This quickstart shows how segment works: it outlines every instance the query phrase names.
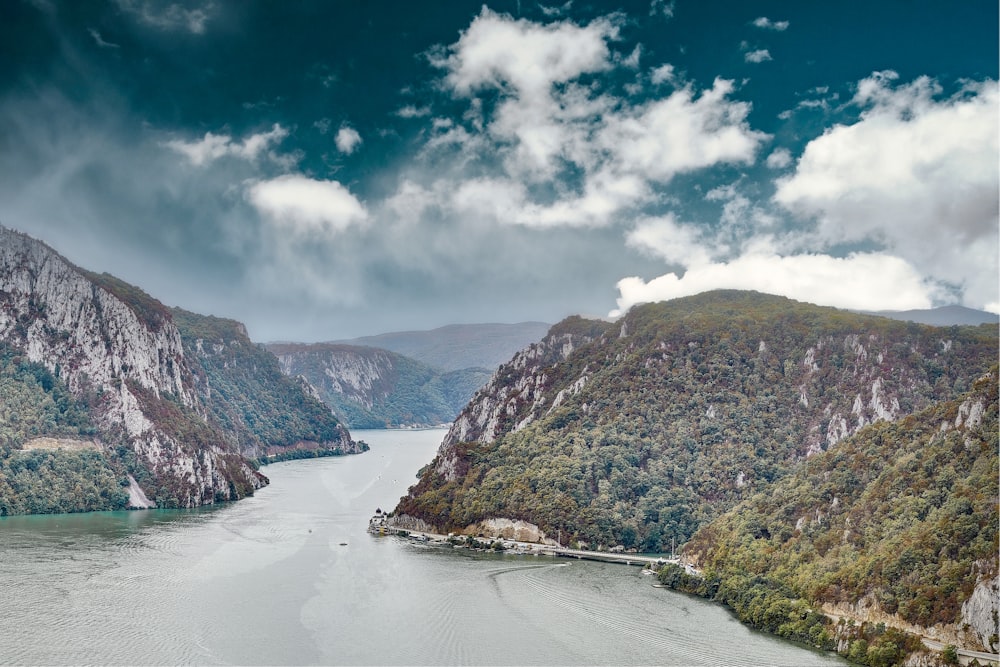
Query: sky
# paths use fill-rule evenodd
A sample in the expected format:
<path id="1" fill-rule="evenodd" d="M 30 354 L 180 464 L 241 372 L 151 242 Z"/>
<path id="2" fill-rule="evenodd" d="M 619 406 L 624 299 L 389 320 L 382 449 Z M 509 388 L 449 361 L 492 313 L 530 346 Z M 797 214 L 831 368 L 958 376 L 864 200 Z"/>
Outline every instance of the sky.
<path id="1" fill-rule="evenodd" d="M 247 0 L 7 0 L 0 5 L 0 224 L 39 237 L 82 268 L 115 274 L 171 306 L 244 321 L 255 340 L 317 341 L 473 322 L 557 321 L 571 314 L 615 318 L 633 305 L 722 288 L 751 289 L 824 305 L 865 310 L 902 310 L 956 303 L 1000 313 L 998 230 L 998 5 L 992 2 L 752 2 L 689 0 L 577 0 L 553 5 L 517 0 L 251 2 Z"/>

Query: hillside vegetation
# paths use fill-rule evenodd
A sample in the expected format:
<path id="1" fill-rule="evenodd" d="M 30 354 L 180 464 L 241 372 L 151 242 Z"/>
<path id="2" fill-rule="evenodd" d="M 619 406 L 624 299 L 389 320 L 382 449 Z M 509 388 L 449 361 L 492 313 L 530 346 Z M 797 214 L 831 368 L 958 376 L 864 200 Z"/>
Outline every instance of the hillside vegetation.
<path id="1" fill-rule="evenodd" d="M 17 350 L 0 341 L 0 515 L 80 511 L 88 509 L 123 509 L 128 501 L 127 481 L 123 467 L 114 465 L 102 452 L 92 450 L 80 451 L 20 451 L 29 441 L 44 436 L 88 441 L 98 433 L 90 418 L 87 404 L 73 396 L 64 383 L 41 364 L 31 362 Z"/>
<path id="2" fill-rule="evenodd" d="M 435 459 L 396 510 L 444 530 L 461 530 L 487 518 L 502 517 L 538 524 L 550 537 L 561 531 L 563 541 L 660 551 L 686 542 L 697 529 L 787 474 L 807 456 L 819 454 L 872 422 L 895 420 L 961 394 L 996 361 L 997 329 L 991 326 L 938 328 L 845 312 L 760 294 L 724 291 L 634 308 L 614 325 L 575 318 L 554 327 L 547 338 L 505 364 L 459 417 Z"/>
<path id="3" fill-rule="evenodd" d="M 171 310 L 139 288 L 109 275 L 90 272 L 73 265 L 46 244 L 0 225 L 0 514 L 115 509 L 132 502 L 148 507 L 144 495 L 161 507 L 189 507 L 245 497 L 268 482 L 255 468 L 255 458 L 350 453 L 363 450 L 305 384 L 283 376 L 274 357 L 251 343 L 238 323 Z"/>
<path id="4" fill-rule="evenodd" d="M 303 441 L 314 443 L 326 454 L 346 453 L 352 450 L 349 434 L 328 407 L 311 394 L 311 389 L 282 373 L 277 358 L 263 346 L 252 343 L 242 323 L 233 320 L 200 315 L 176 308 L 170 312 L 180 332 L 186 354 L 197 362 L 195 378 L 196 386 L 216 421 L 241 452 L 251 457 L 280 455 L 283 448 L 293 447 Z"/>
<path id="5" fill-rule="evenodd" d="M 976 382 L 972 392 L 959 399 L 943 402 L 892 423 L 881 422 L 868 427 L 831 450 L 810 458 L 786 477 L 699 530 L 684 549 L 686 557 L 702 566 L 704 578 L 685 577 L 676 567 L 662 573 L 664 583 L 716 598 L 735 609 L 740 618 L 760 628 L 849 653 L 851 658 L 867 664 L 894 664 L 913 642 L 885 629 L 897 627 L 955 644 L 997 652 L 996 593 L 983 592 L 985 599 L 993 598 L 993 614 L 970 603 L 978 588 L 988 588 L 997 575 L 998 533 L 997 479 L 998 465 L 997 375 L 995 371 Z M 813 611 L 821 608 L 870 623 L 850 629 L 834 627 Z"/>

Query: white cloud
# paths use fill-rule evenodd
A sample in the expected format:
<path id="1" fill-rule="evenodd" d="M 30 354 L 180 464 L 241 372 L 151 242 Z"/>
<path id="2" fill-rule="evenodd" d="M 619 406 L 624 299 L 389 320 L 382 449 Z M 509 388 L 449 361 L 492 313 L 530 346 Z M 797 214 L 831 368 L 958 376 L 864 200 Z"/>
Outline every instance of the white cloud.
<path id="1" fill-rule="evenodd" d="M 101 35 L 97 30 L 93 28 L 89 28 L 88 31 L 94 40 L 97 45 L 102 48 L 111 48 L 116 49 L 120 48 L 120 45 L 115 43 L 109 42 L 103 39 Z"/>
<path id="2" fill-rule="evenodd" d="M 616 38 L 618 29 L 609 19 L 599 19 L 584 27 L 567 22 L 542 25 L 501 15 L 485 7 L 453 47 L 451 55 L 432 62 L 448 70 L 447 79 L 450 86 L 461 95 L 467 96 L 484 87 L 497 88 L 512 87 L 521 97 L 548 99 L 552 84 L 570 81 L 585 73 L 608 69 L 609 51 L 604 40 Z"/>
<path id="3" fill-rule="evenodd" d="M 665 64 L 652 70 L 650 74 L 650 80 L 655 86 L 665 82 L 672 83 L 675 81 L 675 69 L 673 65 L 669 64 Z"/>
<path id="4" fill-rule="evenodd" d="M 721 164 L 751 164 L 766 134 L 752 130 L 747 123 L 750 105 L 732 98 L 734 82 L 717 78 L 708 90 L 699 91 L 691 84 L 674 89 L 666 97 L 648 97 L 639 104 L 601 92 L 601 78 L 583 83 L 581 77 L 638 64 L 638 49 L 628 59 L 612 53 L 607 44 L 617 39 L 616 19 L 602 18 L 582 27 L 565 21 L 543 25 L 494 13 L 485 7 L 456 43 L 431 55 L 431 62 L 445 70 L 444 85 L 458 99 L 469 99 L 469 109 L 460 122 L 436 124 L 423 153 L 427 158 L 439 151 L 457 167 L 436 178 L 446 185 L 429 187 L 434 192 L 463 194 L 464 167 L 477 169 L 472 191 L 491 184 L 476 214 L 481 218 L 528 226 L 606 226 L 623 222 L 623 213 L 652 201 L 657 186 L 668 182 L 677 175 Z M 672 65 L 663 65 L 650 72 L 652 82 L 678 85 Z M 454 210 L 461 196 L 443 199 L 442 207 Z"/>
<path id="5" fill-rule="evenodd" d="M 671 0 L 668 3 L 667 0 L 651 0 L 649 14 L 650 16 L 661 15 L 669 19 L 674 16 L 675 8 L 675 1 Z"/>
<path id="6" fill-rule="evenodd" d="M 753 25 L 762 29 L 768 29 L 778 31 L 785 31 L 790 25 L 788 21 L 773 21 L 766 17 L 759 17 L 753 21 Z"/>
<path id="7" fill-rule="evenodd" d="M 270 131 L 251 135 L 240 142 L 234 142 L 230 135 L 219 135 L 208 132 L 201 140 L 190 142 L 179 140 L 165 141 L 163 145 L 185 156 L 193 165 L 200 166 L 226 156 L 231 156 L 249 160 L 256 160 L 273 144 L 279 143 L 289 135 L 288 130 L 275 123 Z"/>
<path id="8" fill-rule="evenodd" d="M 677 298 L 715 289 L 744 289 L 779 295 L 821 305 L 864 310 L 930 308 L 935 291 L 908 262 L 895 256 L 878 253 L 860 253 L 841 258 L 817 254 L 783 256 L 756 250 L 729 262 L 699 264 L 691 267 L 681 276 L 669 273 L 647 282 L 637 277 L 623 278 L 617 285 L 619 291 L 618 308 L 609 314 L 614 317 L 621 315 L 633 305 Z"/>
<path id="9" fill-rule="evenodd" d="M 124 11 L 133 15 L 141 22 L 161 30 L 184 30 L 194 34 L 204 34 L 205 26 L 215 8 L 214 2 L 207 2 L 202 6 L 189 9 L 176 3 L 166 3 L 153 0 L 116 0 L 119 7 Z"/>
<path id="10" fill-rule="evenodd" d="M 995 81 L 971 82 L 955 96 L 940 100 L 940 86 L 924 76 L 911 83 L 894 87 L 895 72 L 878 72 L 859 82 L 854 102 L 864 110 L 855 124 L 835 126 L 807 144 L 793 174 L 778 180 L 774 201 L 800 217 L 817 220 L 816 239 L 826 245 L 866 242 L 875 243 L 912 264 L 932 278 L 954 285 L 964 294 L 964 303 L 977 307 L 998 301 L 998 183 L 1000 176 L 998 165 L 998 87 Z"/>
<path id="11" fill-rule="evenodd" d="M 539 8 L 544 15 L 551 18 L 561 16 L 567 13 L 572 8 L 572 0 L 569 0 L 560 6 L 551 6 L 539 5 Z"/>
<path id="12" fill-rule="evenodd" d="M 258 211 L 280 227 L 302 235 L 318 234 L 329 237 L 345 230 L 349 227 L 365 223 L 368 219 L 368 213 L 363 204 L 340 183 L 336 181 L 315 180 L 301 175 L 285 175 L 269 180 L 254 183 L 247 188 L 247 198 Z"/>
<path id="13" fill-rule="evenodd" d="M 768 168 L 775 169 L 783 169 L 792 163 L 792 157 L 790 151 L 784 148 L 778 148 L 773 151 L 766 159 L 765 163 Z"/>
<path id="14" fill-rule="evenodd" d="M 681 224 L 672 212 L 659 217 L 641 219 L 626 237 L 626 245 L 665 260 L 668 264 L 686 266 L 698 266 L 708 264 L 711 260 L 705 239 L 690 226 Z"/>
<path id="15" fill-rule="evenodd" d="M 745 53 L 744 58 L 746 62 L 753 63 L 761 63 L 767 61 L 771 61 L 772 57 L 767 49 L 759 49 Z"/>
<path id="16" fill-rule="evenodd" d="M 759 145 L 768 135 L 751 130 L 745 121 L 750 109 L 749 104 L 727 100 L 734 87 L 731 81 L 716 79 L 711 89 L 704 91 L 697 98 L 690 85 L 678 90 L 669 96 L 607 117 L 605 127 L 598 132 L 595 141 L 603 151 L 607 151 L 618 171 L 644 176 L 655 181 L 666 182 L 678 174 L 722 163 L 752 163 Z"/>
<path id="17" fill-rule="evenodd" d="M 422 107 L 417 107 L 413 105 L 406 105 L 396 111 L 396 115 L 402 118 L 417 118 L 429 116 L 431 112 L 431 108 L 426 106 Z"/>
<path id="18" fill-rule="evenodd" d="M 362 137 L 355 129 L 345 125 L 340 128 L 335 138 L 335 143 L 339 151 L 346 154 L 352 154 L 362 142 Z"/>

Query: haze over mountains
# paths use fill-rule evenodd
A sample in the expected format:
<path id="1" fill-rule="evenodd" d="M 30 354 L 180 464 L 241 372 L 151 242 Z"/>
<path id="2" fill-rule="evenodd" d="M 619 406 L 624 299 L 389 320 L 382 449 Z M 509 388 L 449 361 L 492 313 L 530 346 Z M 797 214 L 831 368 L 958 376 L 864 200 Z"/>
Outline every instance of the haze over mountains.
<path id="1" fill-rule="evenodd" d="M 523 322 L 514 324 L 453 324 L 427 331 L 394 332 L 333 342 L 351 345 L 358 345 L 386 349 L 412 358 L 433 367 L 447 371 L 475 368 L 495 369 L 529 344 L 539 341 L 552 325 L 540 322 Z"/>
<path id="2" fill-rule="evenodd" d="M 284 371 L 292 376 L 301 375 L 317 388 L 322 399 L 350 426 L 356 428 L 373 428 L 438 425 L 451 422 L 472 396 L 489 378 L 497 367 L 519 350 L 543 337 L 550 326 L 536 321 L 516 324 L 468 324 L 450 325 L 427 331 L 393 332 L 345 341 L 318 344 L 272 343 L 266 347 L 280 359 Z"/>

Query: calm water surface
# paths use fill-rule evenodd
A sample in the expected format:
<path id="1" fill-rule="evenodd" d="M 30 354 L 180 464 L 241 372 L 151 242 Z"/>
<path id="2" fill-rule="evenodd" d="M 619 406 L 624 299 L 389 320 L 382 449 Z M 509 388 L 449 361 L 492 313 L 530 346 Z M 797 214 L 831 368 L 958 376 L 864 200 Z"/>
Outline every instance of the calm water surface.
<path id="1" fill-rule="evenodd" d="M 390 510 L 434 453 L 444 431 L 358 431 L 353 435 L 370 443 L 372 451 L 358 456 L 280 463 L 265 468 L 272 484 L 250 499 L 203 511 L 156 511 L 0 518 L 0 664 L 489 664 L 822 665 L 847 664 L 833 656 L 812 651 L 748 630 L 717 605 L 652 587 L 652 580 L 636 567 L 525 556 L 492 556 L 411 544 L 397 538 L 369 536 L 364 530 L 375 507 Z"/>

